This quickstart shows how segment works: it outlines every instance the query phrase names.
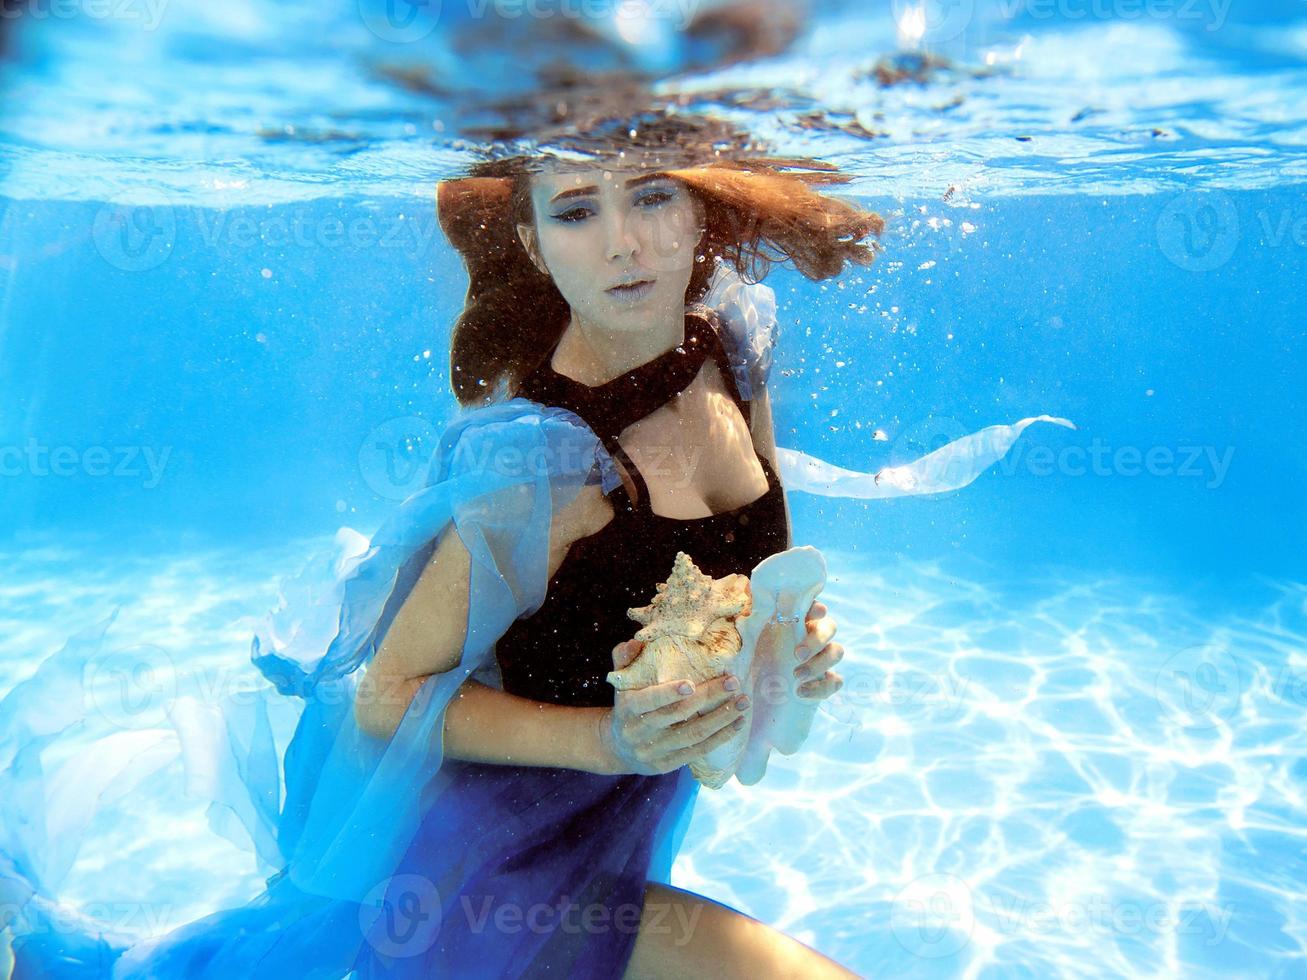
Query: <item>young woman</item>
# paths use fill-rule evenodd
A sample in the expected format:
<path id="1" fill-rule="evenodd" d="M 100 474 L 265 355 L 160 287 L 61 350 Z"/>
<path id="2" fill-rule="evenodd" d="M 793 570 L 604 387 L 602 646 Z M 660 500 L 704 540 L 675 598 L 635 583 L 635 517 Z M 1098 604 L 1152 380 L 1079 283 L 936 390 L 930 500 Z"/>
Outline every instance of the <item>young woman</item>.
<path id="1" fill-rule="evenodd" d="M 500 906 L 557 901 L 561 892 L 602 913 L 603 927 L 568 934 L 559 926 L 518 944 L 511 961 L 515 975 L 617 976 L 850 976 L 826 957 L 729 907 L 646 877 L 663 817 L 686 804 L 687 763 L 730 738 L 744 722 L 748 699 L 730 674 L 694 687 L 683 679 L 616 695 L 604 676 L 639 654 L 627 608 L 646 604 L 682 549 L 713 577 L 742 572 L 791 544 L 761 354 L 766 338 L 726 324 L 702 301 L 713 280 L 729 280 L 770 246 L 817 279 L 872 256 L 863 239 L 881 228 L 880 218 L 813 192 L 804 181 L 761 165 L 648 169 L 629 165 L 634 153 L 605 165 L 552 164 L 447 184 L 440 194 L 441 221 L 467 262 L 472 287 L 453 339 L 452 374 L 457 394 L 468 405 L 510 395 L 569 410 L 596 435 L 617 475 L 612 485 L 586 484 L 551 517 L 547 593 L 538 609 L 516 621 L 495 646 L 501 689 L 470 680 L 451 703 L 444 726 L 445 770 L 497 816 L 564 790 L 575 809 L 566 820 L 475 834 L 478 868 L 458 882 L 460 893 L 491 917 Z M 360 724 L 379 737 L 390 737 L 422 680 L 457 665 L 467 640 L 460 611 L 467 607 L 471 558 L 459 535 L 443 537 L 395 616 L 360 688 Z M 816 602 L 794 668 L 809 675 L 801 694 L 819 701 L 840 688 L 834 619 Z M 432 851 L 468 846 L 456 815 L 467 802 L 457 793 L 428 813 L 400 872 L 421 875 Z M 456 948 L 468 923 L 447 920 L 440 942 Z M 358 968 L 365 977 L 381 956 L 370 946 Z M 548 875 L 522 854 L 550 854 Z M 635 921 L 619 922 L 620 909 L 642 911 Z"/>

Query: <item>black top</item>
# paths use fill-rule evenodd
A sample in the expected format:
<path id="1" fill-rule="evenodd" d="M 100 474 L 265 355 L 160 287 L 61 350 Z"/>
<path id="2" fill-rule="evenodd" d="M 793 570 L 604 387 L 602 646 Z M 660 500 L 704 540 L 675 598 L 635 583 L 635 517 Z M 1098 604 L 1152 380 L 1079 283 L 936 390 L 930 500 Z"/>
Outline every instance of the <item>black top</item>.
<path id="1" fill-rule="evenodd" d="M 609 493 L 615 517 L 597 533 L 575 542 L 549 584 L 541 609 L 515 622 L 495 646 L 505 691 L 536 700 L 580 706 L 611 706 L 616 691 L 605 679 L 612 666 L 612 648 L 633 636 L 640 626 L 627 615 L 628 608 L 647 605 L 656 593 L 656 585 L 670 576 L 677 551 L 686 551 L 703 573 L 719 578 L 735 572 L 747 574 L 764 558 L 789 547 L 790 532 L 781 484 L 765 457 L 758 457 L 769 487 L 761 497 L 740 507 L 700 518 L 678 519 L 652 513 L 647 484 L 616 439 L 620 432 L 678 395 L 695 379 L 708 355 L 715 358 L 732 398 L 748 423 L 750 406 L 740 396 L 715 327 L 697 313 L 687 313 L 684 344 L 602 385 L 591 388 L 555 372 L 550 365 L 552 348 L 538 369 L 526 378 L 517 394 L 543 404 L 567 408 L 577 413 L 624 465 L 638 490 L 635 502 L 622 484 Z"/>

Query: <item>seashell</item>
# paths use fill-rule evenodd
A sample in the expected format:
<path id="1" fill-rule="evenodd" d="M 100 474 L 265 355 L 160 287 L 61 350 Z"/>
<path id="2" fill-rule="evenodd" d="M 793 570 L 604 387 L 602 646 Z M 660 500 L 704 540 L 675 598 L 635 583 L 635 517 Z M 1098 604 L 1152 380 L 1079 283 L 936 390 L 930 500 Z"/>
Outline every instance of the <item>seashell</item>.
<path id="1" fill-rule="evenodd" d="M 818 702 L 798 697 L 794 650 L 806 633 L 804 616 L 826 582 L 825 562 L 818 549 L 806 545 L 772 555 L 758 564 L 749 577 L 737 573 L 717 580 L 702 573 L 685 552 L 678 552 L 671 575 L 648 606 L 628 610 L 628 614 L 643 626 L 634 636 L 646 645 L 630 665 L 606 676 L 617 690 L 631 690 L 685 677 L 697 684 L 730 671 L 741 679 L 741 693 L 750 695 L 751 704 L 745 711 L 746 723 L 734 738 L 690 764 L 692 774 L 705 786 L 718 789 L 734 775 L 742 784 L 751 785 L 762 779 L 772 748 L 786 755 L 798 751 L 809 733 Z"/>

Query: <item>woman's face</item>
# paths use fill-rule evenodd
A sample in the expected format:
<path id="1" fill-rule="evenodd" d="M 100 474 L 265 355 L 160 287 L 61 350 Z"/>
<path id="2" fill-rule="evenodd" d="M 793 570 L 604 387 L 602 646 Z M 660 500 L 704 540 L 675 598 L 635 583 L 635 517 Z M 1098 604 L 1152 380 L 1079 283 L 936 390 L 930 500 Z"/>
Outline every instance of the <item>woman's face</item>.
<path id="1" fill-rule="evenodd" d="M 550 276 L 576 316 L 605 329 L 617 331 L 647 327 L 651 316 L 679 315 L 685 305 L 685 297 L 703 227 L 703 207 L 685 186 L 657 171 L 595 169 L 546 171 L 531 177 L 535 225 L 519 224 L 517 231 L 533 261 Z M 644 283 L 633 288 L 621 288 L 623 283 Z"/>

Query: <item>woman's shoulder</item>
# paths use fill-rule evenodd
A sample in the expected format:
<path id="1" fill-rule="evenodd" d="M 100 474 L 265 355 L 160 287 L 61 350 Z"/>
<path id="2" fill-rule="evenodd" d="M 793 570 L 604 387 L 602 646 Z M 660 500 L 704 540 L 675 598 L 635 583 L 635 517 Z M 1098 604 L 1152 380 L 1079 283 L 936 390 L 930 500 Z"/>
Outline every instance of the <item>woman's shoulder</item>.
<path id="1" fill-rule="evenodd" d="M 777 309 L 774 290 L 763 283 L 747 283 L 731 265 L 719 259 L 708 289 L 698 305 L 713 313 L 741 397 L 749 401 L 761 393 L 770 375 L 773 351 L 778 337 Z"/>
<path id="2" fill-rule="evenodd" d="M 558 479 L 583 479 L 589 483 L 601 483 L 606 492 L 621 481 L 611 459 L 590 427 L 574 411 L 518 396 L 463 410 L 448 423 L 431 463 L 430 483 L 475 473 L 493 475 L 505 480 Z"/>

